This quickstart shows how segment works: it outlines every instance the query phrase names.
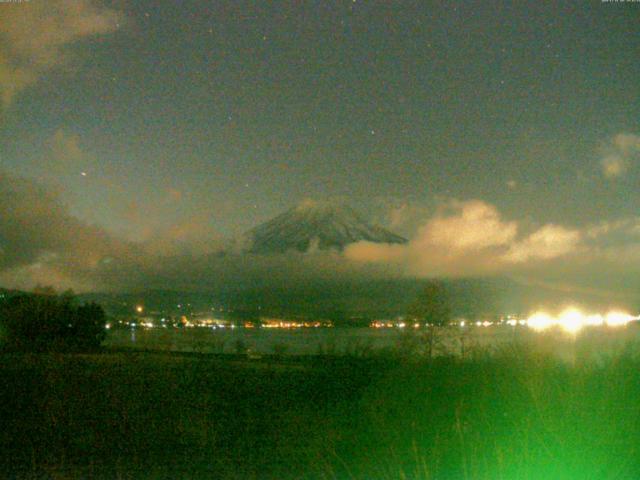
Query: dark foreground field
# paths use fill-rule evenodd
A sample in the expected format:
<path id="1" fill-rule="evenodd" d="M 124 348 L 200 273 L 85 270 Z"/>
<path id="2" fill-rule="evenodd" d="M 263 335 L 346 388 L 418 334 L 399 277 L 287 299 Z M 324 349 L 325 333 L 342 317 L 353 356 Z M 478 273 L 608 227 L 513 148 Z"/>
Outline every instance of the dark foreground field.
<path id="1" fill-rule="evenodd" d="M 468 360 L 444 358 L 419 363 L 377 358 L 326 357 L 280 360 L 149 353 L 115 352 L 92 355 L 0 355 L 0 470 L 5 478 L 68 478 L 353 479 L 640 479 L 640 358 L 630 353 L 596 363 L 570 365 L 544 356 L 513 350 Z"/>

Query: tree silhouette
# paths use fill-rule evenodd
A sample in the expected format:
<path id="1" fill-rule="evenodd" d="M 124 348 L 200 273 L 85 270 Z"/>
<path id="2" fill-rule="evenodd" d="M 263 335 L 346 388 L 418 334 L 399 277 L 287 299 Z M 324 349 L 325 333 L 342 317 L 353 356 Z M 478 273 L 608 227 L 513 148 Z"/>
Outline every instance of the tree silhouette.
<path id="1" fill-rule="evenodd" d="M 97 348 L 104 339 L 106 317 L 102 307 L 94 303 L 77 306 L 75 297 L 71 291 L 58 295 L 47 289 L 45 294 L 40 288 L 37 293 L 16 295 L 6 300 L 0 307 L 0 329 L 2 337 L 0 341 L 4 348 L 34 351 L 57 350 L 91 350 Z"/>
<path id="2" fill-rule="evenodd" d="M 416 320 L 434 326 L 444 326 L 450 323 L 452 317 L 451 304 L 449 294 L 443 282 L 436 280 L 430 280 L 410 307 L 409 311 L 409 315 Z"/>
<path id="3" fill-rule="evenodd" d="M 426 323 L 426 332 L 423 336 L 426 346 L 428 356 L 432 358 L 438 339 L 438 327 L 442 327 L 448 325 L 452 318 L 451 300 L 445 285 L 441 281 L 435 280 L 429 280 L 414 302 L 410 306 L 408 315 L 413 321 Z"/>

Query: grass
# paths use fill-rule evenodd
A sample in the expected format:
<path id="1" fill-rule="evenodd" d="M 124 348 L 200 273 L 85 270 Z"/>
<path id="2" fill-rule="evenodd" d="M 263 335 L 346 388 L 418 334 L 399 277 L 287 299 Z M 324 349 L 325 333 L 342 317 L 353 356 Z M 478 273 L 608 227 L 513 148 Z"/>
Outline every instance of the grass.
<path id="1" fill-rule="evenodd" d="M 0 354 L 0 470 L 8 478 L 64 478 L 383 479 L 634 479 L 640 472 L 640 402 L 640 357 L 629 351 L 594 362 L 567 363 L 528 349 L 510 347 L 489 355 L 478 353 L 469 358 L 442 357 L 430 360 L 412 361 L 380 357 L 328 356 L 289 358 L 278 355 L 251 362 L 237 356 L 136 352 L 108 352 L 92 355 Z"/>

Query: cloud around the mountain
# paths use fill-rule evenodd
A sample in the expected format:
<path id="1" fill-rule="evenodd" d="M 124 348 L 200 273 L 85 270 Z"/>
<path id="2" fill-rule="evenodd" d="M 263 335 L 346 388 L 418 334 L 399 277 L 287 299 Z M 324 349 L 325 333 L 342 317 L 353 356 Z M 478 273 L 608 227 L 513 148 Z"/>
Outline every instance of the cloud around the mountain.
<path id="1" fill-rule="evenodd" d="M 0 203 L 2 210 L 0 217 L 0 286 L 29 289 L 38 284 L 51 285 L 58 289 L 72 288 L 77 291 L 100 290 L 137 290 L 149 288 L 175 288 L 200 290 L 212 288 L 250 288 L 269 285 L 285 288 L 297 282 L 305 282 L 318 279 L 337 280 L 388 273 L 388 269 L 368 266 L 353 268 L 338 252 L 317 252 L 313 254 L 294 252 L 281 255 L 249 255 L 235 249 L 209 226 L 206 218 L 195 217 L 151 231 L 146 237 L 136 242 L 120 239 L 100 227 L 88 225 L 70 214 L 63 203 L 60 193 L 30 180 L 0 173 Z"/>
<path id="2" fill-rule="evenodd" d="M 409 274 L 421 276 L 458 275 L 485 273 L 492 271 L 497 267 L 495 260 L 508 251 L 509 246 L 515 242 L 518 228 L 516 222 L 502 219 L 496 207 L 479 200 L 463 202 L 454 200 L 444 204 L 418 229 L 407 245 L 388 245 L 365 242 L 350 245 L 345 251 L 345 256 L 354 261 L 366 263 L 399 263 Z"/>
<path id="3" fill-rule="evenodd" d="M 100 289 L 141 288 L 155 276 L 164 280 L 166 286 L 190 277 L 197 270 L 207 270 L 208 256 L 220 251 L 225 246 L 220 236 L 208 226 L 204 218 L 193 217 L 151 232 L 146 239 L 136 242 L 120 239 L 100 227 L 86 224 L 69 213 L 62 200 L 60 193 L 28 179 L 16 177 L 0 172 L 0 203 L 2 210 L 0 217 L 0 284 L 20 288 L 30 288 L 37 284 L 52 285 L 57 288 L 71 288 L 81 291 Z"/>
<path id="4" fill-rule="evenodd" d="M 547 224 L 532 233 L 523 239 L 513 243 L 509 246 L 509 250 L 500 258 L 505 262 L 510 263 L 523 263 L 534 260 L 549 260 L 578 252 L 582 235 L 580 231 L 552 224 Z"/>
<path id="5" fill-rule="evenodd" d="M 640 269 L 632 273 L 632 258 L 640 258 L 640 219 L 629 219 L 602 223 L 581 228 L 552 224 L 544 224 L 533 228 L 520 221 L 504 218 L 495 206 L 479 200 L 447 202 L 428 218 L 406 245 L 388 245 L 365 242 L 350 245 L 345 251 L 345 256 L 352 261 L 364 264 L 392 264 L 407 274 L 418 276 L 459 276 L 499 274 L 516 275 L 540 280 L 551 279 L 557 281 L 561 279 L 583 285 L 602 283 L 596 280 L 613 276 L 620 278 L 625 271 L 627 277 L 640 274 Z"/>
<path id="6" fill-rule="evenodd" d="M 510 246 L 515 240 L 518 228 L 516 222 L 502 219 L 497 209 L 488 203 L 477 200 L 463 202 L 455 200 L 441 205 L 436 211 L 417 231 L 406 245 L 390 245 L 361 242 L 348 246 L 345 250 L 345 258 L 362 263 L 387 263 L 400 265 L 407 274 L 419 276 L 461 275 L 470 275 L 490 273 L 496 270 L 495 258 L 505 254 Z"/>
<path id="7" fill-rule="evenodd" d="M 409 276 L 460 276 L 504 274 L 570 285 L 574 288 L 599 288 L 627 292 L 640 278 L 640 217 L 601 222 L 581 228 L 550 224 L 529 228 L 521 221 L 505 218 L 496 207 L 480 200 L 446 202 L 429 217 L 407 244 L 392 245 L 363 242 L 349 245 L 344 251 L 291 252 L 267 255 L 249 254 L 233 248 L 207 226 L 204 218 L 195 218 L 182 224 L 170 225 L 137 242 L 123 240 L 96 226 L 88 225 L 68 213 L 58 193 L 26 179 L 0 174 L 0 203 L 3 209 L 0 219 L 0 286 L 30 288 L 38 283 L 79 290 L 139 290 L 149 288 L 167 288 L 201 290 L 254 288 L 268 286 L 283 289 L 314 280 L 332 281 Z"/>
<path id="8" fill-rule="evenodd" d="M 479 200 L 473 200 L 465 202 L 454 201 L 446 205 L 427 223 L 420 230 L 417 236 L 424 245 L 433 246 L 437 248 L 445 248 L 452 251 L 475 251 L 483 249 L 508 245 L 513 241 L 517 233 L 517 223 L 503 220 L 495 207 Z"/>

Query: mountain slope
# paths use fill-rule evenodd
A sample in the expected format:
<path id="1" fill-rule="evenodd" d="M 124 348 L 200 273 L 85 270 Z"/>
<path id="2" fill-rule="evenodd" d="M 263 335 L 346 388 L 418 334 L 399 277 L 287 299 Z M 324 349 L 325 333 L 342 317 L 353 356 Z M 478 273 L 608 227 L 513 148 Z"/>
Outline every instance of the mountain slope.
<path id="1" fill-rule="evenodd" d="M 379 226 L 371 225 L 353 210 L 347 206 L 329 203 L 312 202 L 308 201 L 287 211 L 271 220 L 253 229 L 247 233 L 249 244 L 248 250 L 253 253 L 280 253 L 290 250 L 305 252 L 311 249 L 342 249 L 348 244 L 360 241 L 368 241 L 376 243 L 406 243 L 406 239 L 390 232 Z"/>

